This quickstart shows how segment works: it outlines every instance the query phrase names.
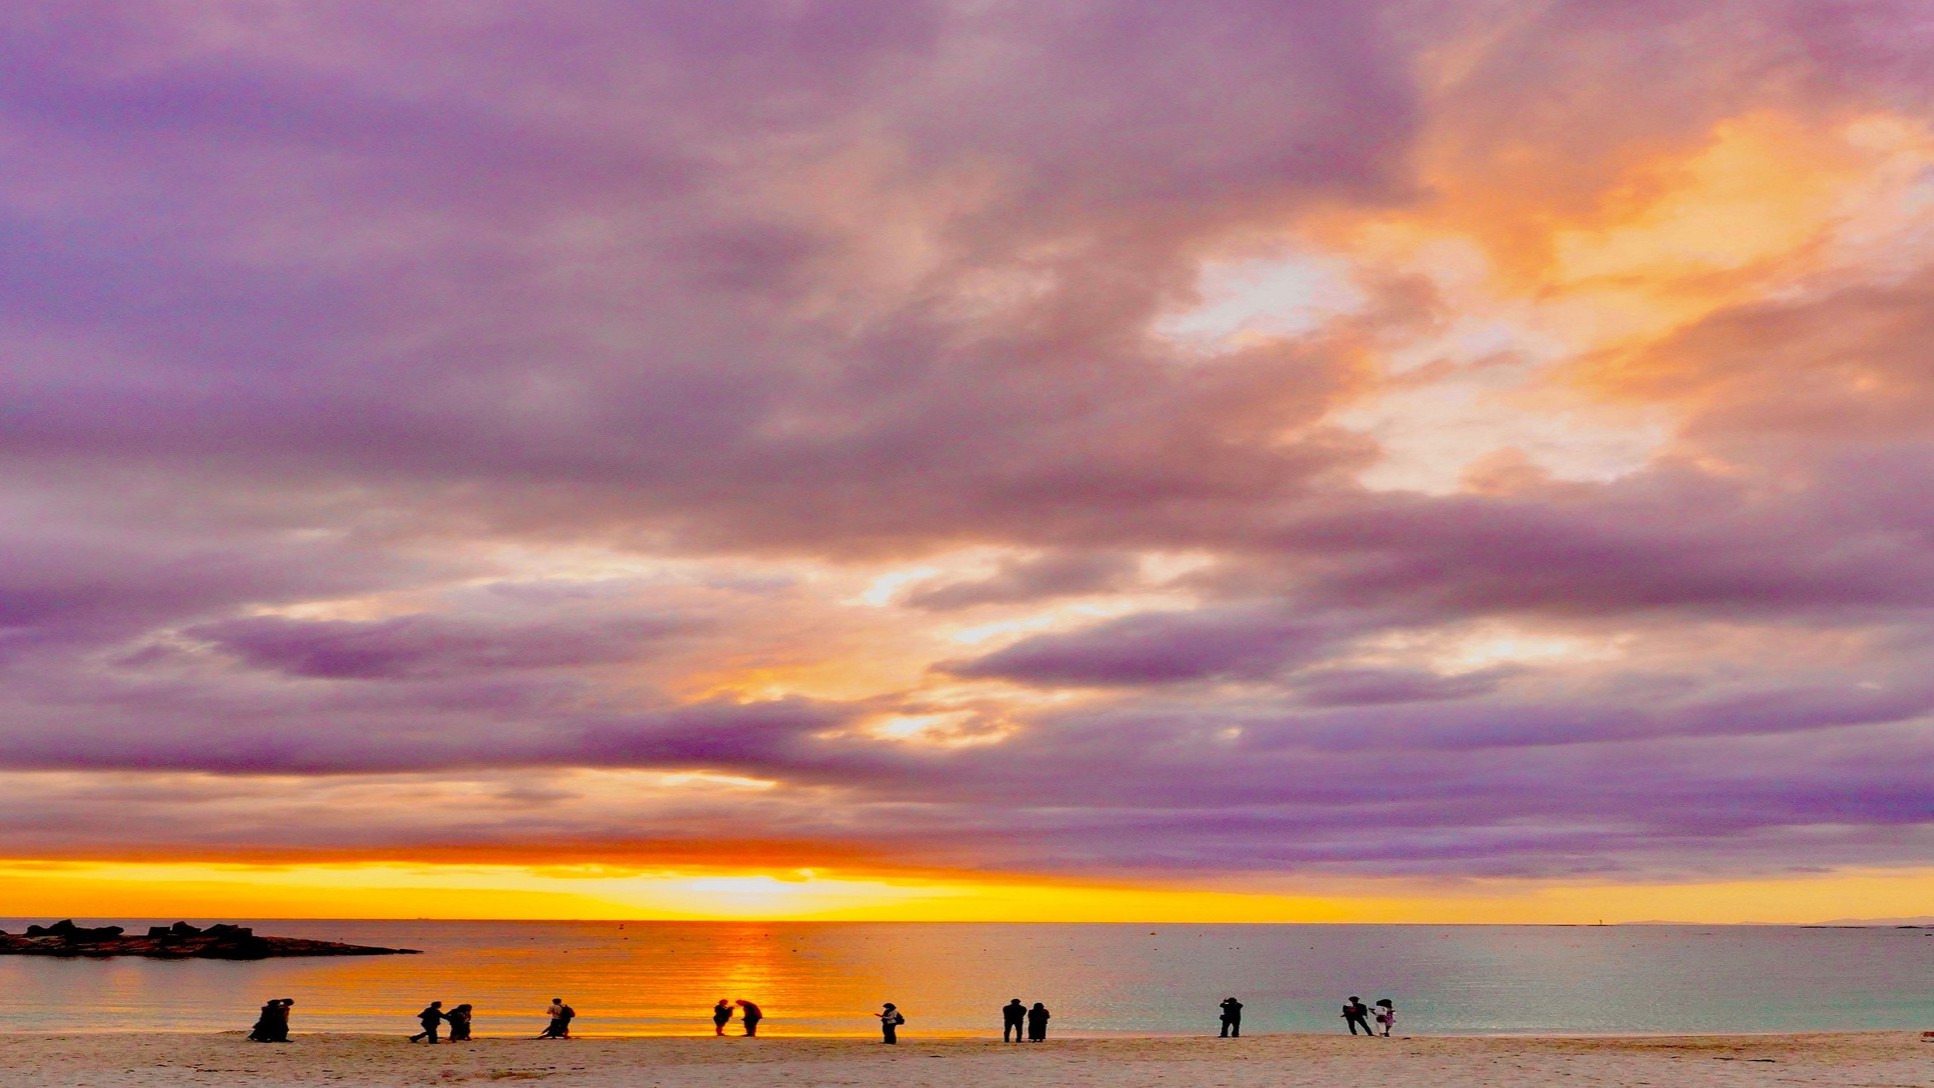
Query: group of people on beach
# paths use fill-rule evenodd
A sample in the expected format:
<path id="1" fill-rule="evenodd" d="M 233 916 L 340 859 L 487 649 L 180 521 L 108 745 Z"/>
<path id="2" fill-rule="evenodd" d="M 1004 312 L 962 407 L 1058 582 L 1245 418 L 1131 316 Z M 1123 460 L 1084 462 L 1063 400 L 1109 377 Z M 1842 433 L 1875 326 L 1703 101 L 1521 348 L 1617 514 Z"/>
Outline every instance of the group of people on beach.
<path id="1" fill-rule="evenodd" d="M 432 1001 L 416 1016 L 422 1030 L 408 1037 L 410 1042 L 439 1043 L 439 1030 L 448 1023 L 448 1042 L 470 1041 L 473 1005 L 464 1002 L 445 1011 L 442 1001 Z M 1051 1013 L 1041 1001 L 1028 1006 L 1017 997 L 1000 1007 L 1003 1042 L 1045 1042 Z M 1353 994 L 1341 1011 L 1351 1035 L 1376 1036 L 1371 1020 L 1381 1027 L 1381 1036 L 1390 1037 L 1396 1018 L 1394 1003 L 1386 997 L 1369 1007 Z M 292 999 L 282 998 L 266 1002 L 248 1038 L 259 1042 L 288 1042 Z M 711 1013 L 716 1035 L 722 1036 L 736 1013 L 742 1021 L 745 1037 L 756 1037 L 764 1015 L 760 1006 L 750 1000 L 720 998 Z M 538 1039 L 567 1039 L 576 1011 L 560 998 L 554 998 L 545 1012 L 548 1022 Z M 1240 1037 L 1243 1003 L 1231 995 L 1220 1003 L 1221 1038 Z M 897 1044 L 897 1030 L 907 1020 L 894 1003 L 888 1002 L 874 1016 L 880 1020 L 884 1044 Z"/>
<path id="2" fill-rule="evenodd" d="M 1001 1007 L 1003 1022 L 1002 1042 L 1021 1042 L 1024 1024 L 1028 1043 L 1045 1041 L 1047 1034 L 1047 1023 L 1052 1013 L 1039 1001 L 1028 1007 L 1018 998 L 1012 998 L 1009 1003 Z"/>

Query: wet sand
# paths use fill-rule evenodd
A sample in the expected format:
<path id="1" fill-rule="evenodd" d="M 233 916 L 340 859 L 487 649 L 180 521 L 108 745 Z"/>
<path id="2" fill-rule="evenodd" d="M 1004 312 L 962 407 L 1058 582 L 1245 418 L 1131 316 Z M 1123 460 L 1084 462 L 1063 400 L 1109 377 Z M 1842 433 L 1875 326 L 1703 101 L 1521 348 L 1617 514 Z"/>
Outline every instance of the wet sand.
<path id="1" fill-rule="evenodd" d="M 0 1034 L 0 1083 L 12 1088 L 148 1088 L 156 1086 L 371 1086 L 542 1083 L 589 1088 L 810 1088 L 814 1086 L 931 1086 L 935 1088 L 1310 1088 L 1586 1086 L 1639 1086 L 1853 1085 L 1934 1087 L 1934 1046 L 1911 1032 L 1792 1035 L 1618 1038 L 1424 1037 L 1367 1040 L 1342 1036 L 1268 1035 L 1235 1040 L 1162 1038 L 1057 1040 L 1022 1047 L 981 1040 L 905 1038 L 897 1048 L 862 1039 L 788 1038 L 584 1038 L 560 1042 L 486 1038 L 467 1044 L 409 1045 L 401 1035 L 299 1035 L 287 1045 L 249 1043 L 239 1034 Z"/>

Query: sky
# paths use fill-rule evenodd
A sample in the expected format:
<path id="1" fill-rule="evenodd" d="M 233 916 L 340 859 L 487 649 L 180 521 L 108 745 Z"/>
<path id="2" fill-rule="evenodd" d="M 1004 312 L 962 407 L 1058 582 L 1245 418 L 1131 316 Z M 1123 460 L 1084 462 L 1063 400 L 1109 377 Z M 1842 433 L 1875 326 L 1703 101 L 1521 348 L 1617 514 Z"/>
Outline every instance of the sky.
<path id="1" fill-rule="evenodd" d="M 1789 921 L 1928 914 L 1934 888 L 1934 208 L 1934 17 L 1905 0 L 1438 0 L 1006 0 L 329 3 L 67 1 L 16 5 L 0 47 L 0 869 L 18 913 L 93 916 L 785 917 L 1348 921 Z"/>

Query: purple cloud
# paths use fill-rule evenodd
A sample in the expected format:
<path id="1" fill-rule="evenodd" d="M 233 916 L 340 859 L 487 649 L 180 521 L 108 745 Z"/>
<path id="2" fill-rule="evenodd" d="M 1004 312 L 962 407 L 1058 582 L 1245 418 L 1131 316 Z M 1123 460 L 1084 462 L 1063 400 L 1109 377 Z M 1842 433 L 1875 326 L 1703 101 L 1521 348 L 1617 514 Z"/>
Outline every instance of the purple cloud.
<path id="1" fill-rule="evenodd" d="M 1220 679 L 1263 679 L 1294 661 L 1307 660 L 1337 640 L 1337 633 L 1320 624 L 1268 612 L 1236 611 L 1143 614 L 1121 618 L 1068 634 L 1034 636 L 976 659 L 942 663 L 943 671 L 964 678 L 996 678 L 1043 686 L 1129 686 Z"/>
<path id="2" fill-rule="evenodd" d="M 936 611 L 945 611 L 991 604 L 1011 604 L 1122 589 L 1132 583 L 1141 568 L 1136 556 L 1119 553 L 1052 553 L 1028 559 L 1004 561 L 995 575 L 979 580 L 952 581 L 919 588 L 906 596 L 904 603 L 912 608 Z"/>
<path id="3" fill-rule="evenodd" d="M 585 622 L 471 627 L 434 616 L 408 616 L 372 622 L 294 620 L 267 616 L 223 621 L 189 628 L 184 635 L 213 645 L 252 666 L 302 677 L 334 679 L 389 679 L 489 673 L 504 670 L 600 665 L 624 661 L 641 654 L 650 643 L 680 629 L 676 619 L 610 618 Z"/>

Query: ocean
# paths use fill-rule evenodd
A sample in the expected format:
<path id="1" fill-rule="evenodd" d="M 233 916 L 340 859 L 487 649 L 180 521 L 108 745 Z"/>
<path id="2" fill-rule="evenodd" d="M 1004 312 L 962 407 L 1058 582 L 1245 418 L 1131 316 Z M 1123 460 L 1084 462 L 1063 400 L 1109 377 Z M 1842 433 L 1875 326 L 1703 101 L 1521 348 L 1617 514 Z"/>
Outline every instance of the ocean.
<path id="1" fill-rule="evenodd" d="M 710 1034 L 709 1009 L 718 998 L 756 1000 L 767 1012 L 763 1035 L 866 1035 L 882 1001 L 895 1001 L 908 1018 L 904 1036 L 999 1034 L 998 1007 L 1014 997 L 1050 1007 L 1052 1035 L 1213 1034 L 1223 997 L 1244 1001 L 1244 1032 L 1340 1032 L 1339 1005 L 1351 995 L 1396 1002 L 1400 1033 L 1730 1033 L 1934 1028 L 1934 929 L 1687 926 L 1512 926 L 390 921 L 253 920 L 258 933 L 423 949 L 423 956 L 221 961 L 77 960 L 0 956 L 0 1031 L 245 1030 L 265 999 L 295 998 L 293 1030 L 413 1033 L 415 1012 L 431 999 L 473 1003 L 478 1035 L 536 1035 L 551 997 L 564 997 L 581 1015 L 573 1030 L 587 1034 Z M 138 927 L 174 920 L 76 919 Z M 29 920 L 0 920 L 0 928 L 19 933 Z"/>

